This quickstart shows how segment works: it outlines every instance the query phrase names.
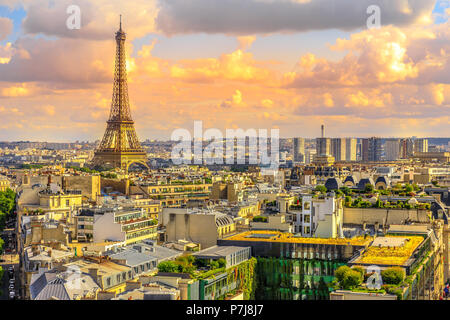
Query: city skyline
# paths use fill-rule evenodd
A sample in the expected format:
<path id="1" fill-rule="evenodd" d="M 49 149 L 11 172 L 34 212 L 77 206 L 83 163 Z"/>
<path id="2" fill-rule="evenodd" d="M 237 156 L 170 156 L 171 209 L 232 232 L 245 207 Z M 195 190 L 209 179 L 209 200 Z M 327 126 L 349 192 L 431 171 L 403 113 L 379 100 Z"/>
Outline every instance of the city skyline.
<path id="1" fill-rule="evenodd" d="M 125 4 L 114 1 L 73 1 L 81 8 L 82 22 L 80 31 L 65 28 L 67 1 L 20 1 L 2 0 L 0 7 L 0 141 L 95 141 L 100 139 L 110 109 L 114 59 L 114 41 L 110 40 L 117 27 L 119 13 L 123 14 L 128 39 L 127 48 L 131 111 L 136 123 L 136 131 L 141 140 L 169 140 L 173 129 L 180 128 L 192 130 L 194 120 L 202 120 L 206 128 L 232 129 L 239 128 L 279 128 L 281 138 L 315 138 L 320 136 L 320 124 L 325 124 L 328 137 L 449 137 L 450 88 L 447 70 L 450 66 L 448 19 L 450 11 L 447 1 L 420 1 L 410 6 L 406 3 L 390 6 L 388 15 L 382 1 L 371 1 L 381 7 L 382 28 L 366 29 L 366 1 L 356 8 L 350 8 L 351 2 L 344 1 L 334 7 L 333 14 L 362 13 L 358 17 L 345 22 L 345 16 L 326 20 L 330 13 L 325 1 L 302 3 L 294 1 L 247 1 L 255 21 L 243 22 L 238 15 L 234 24 L 225 22 L 216 27 L 209 25 L 206 14 L 227 21 L 240 7 L 237 1 L 228 0 L 210 10 L 199 10 L 195 16 L 179 1 L 135 1 Z M 263 12 L 276 8 L 285 19 L 262 22 Z M 314 12 L 317 23 L 302 20 L 307 12 Z M 288 7 L 299 15 L 298 21 L 288 14 Z"/>

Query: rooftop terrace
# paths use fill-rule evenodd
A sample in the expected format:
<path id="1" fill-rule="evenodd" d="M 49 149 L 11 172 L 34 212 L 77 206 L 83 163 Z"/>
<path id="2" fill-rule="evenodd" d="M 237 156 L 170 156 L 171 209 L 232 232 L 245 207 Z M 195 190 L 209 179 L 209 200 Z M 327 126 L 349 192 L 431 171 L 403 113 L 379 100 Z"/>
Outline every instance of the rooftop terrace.
<path id="1" fill-rule="evenodd" d="M 374 241 L 370 247 L 366 249 L 364 253 L 354 261 L 354 263 L 382 265 L 389 265 L 402 266 L 407 262 L 414 252 L 425 239 L 421 236 L 409 236 L 405 237 L 397 236 L 388 236 L 384 237 L 381 237 Z"/>
<path id="2" fill-rule="evenodd" d="M 316 244 L 339 245 L 348 245 L 365 246 L 369 244 L 373 239 L 373 237 L 368 236 L 365 238 L 361 236 L 352 238 L 319 238 L 299 237 L 294 235 L 294 234 L 275 231 L 257 230 L 259 231 L 247 231 L 227 238 L 224 240 L 239 241 L 247 241 L 280 242 L 287 243 Z"/>

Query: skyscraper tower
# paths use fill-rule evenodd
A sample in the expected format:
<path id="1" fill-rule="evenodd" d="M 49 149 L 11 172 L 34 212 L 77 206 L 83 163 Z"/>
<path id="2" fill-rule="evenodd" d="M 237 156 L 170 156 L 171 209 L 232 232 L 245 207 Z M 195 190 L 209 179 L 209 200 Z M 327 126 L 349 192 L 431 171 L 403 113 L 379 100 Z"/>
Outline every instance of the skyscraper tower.
<path id="1" fill-rule="evenodd" d="M 107 122 L 107 127 L 103 138 L 95 153 L 91 166 L 96 166 L 112 168 L 119 168 L 127 171 L 129 167 L 132 163 L 139 163 L 147 167 L 147 156 L 139 141 L 135 131 L 134 124 L 131 115 L 129 101 L 127 80 L 125 47 L 126 35 L 122 28 L 122 22 L 120 18 L 120 28 L 115 37 L 117 46 L 116 51 L 114 80 L 112 101 L 109 120 Z"/>
<path id="2" fill-rule="evenodd" d="M 294 157 L 294 161 L 304 163 L 305 161 L 305 142 L 304 138 L 296 137 L 298 138 L 294 138 L 294 153 L 293 151 Z"/>
<path id="3" fill-rule="evenodd" d="M 329 138 L 325 138 L 324 131 L 324 125 L 321 125 L 321 136 L 320 138 L 316 138 L 316 147 L 317 155 L 320 156 L 327 156 L 331 155 L 331 139 Z"/>

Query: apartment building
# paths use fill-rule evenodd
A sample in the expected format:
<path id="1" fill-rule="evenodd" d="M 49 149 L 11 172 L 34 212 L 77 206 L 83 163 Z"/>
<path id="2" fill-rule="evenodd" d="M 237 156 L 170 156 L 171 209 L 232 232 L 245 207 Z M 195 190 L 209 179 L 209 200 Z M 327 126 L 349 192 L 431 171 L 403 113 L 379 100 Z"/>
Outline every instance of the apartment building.
<path id="1" fill-rule="evenodd" d="M 217 244 L 217 240 L 230 234 L 235 233 L 236 227 L 236 223 L 232 217 L 222 213 L 213 211 L 198 209 L 176 208 L 164 208 L 162 214 L 162 218 L 161 222 L 162 226 L 166 228 L 166 241 L 173 242 L 180 240 L 185 240 L 200 244 L 202 249 L 208 248 Z"/>
<path id="2" fill-rule="evenodd" d="M 342 234 L 343 214 L 343 206 L 342 199 L 334 197 L 334 193 L 316 198 L 310 195 L 302 197 L 302 210 L 290 210 L 291 214 L 295 214 L 294 223 L 294 232 L 298 233 L 305 237 L 337 238 Z"/>
<path id="3" fill-rule="evenodd" d="M 4 176 L 0 175 L 0 192 L 4 192 L 5 191 L 9 188 L 10 188 L 10 183 L 8 179 Z"/>
<path id="4" fill-rule="evenodd" d="M 127 244 L 131 244 L 148 239 L 157 239 L 157 220 L 152 219 L 143 209 L 114 207 L 110 208 L 102 208 L 86 209 L 86 211 L 93 211 L 93 220 L 92 224 L 93 232 L 93 243 L 102 242 L 106 240 L 124 242 Z M 85 228 L 91 221 L 84 221 Z"/>
<path id="5" fill-rule="evenodd" d="M 200 183 L 199 184 L 193 183 L 182 183 L 172 182 L 174 183 L 160 185 L 156 184 L 143 184 L 134 186 L 130 186 L 130 194 L 135 195 L 139 194 L 154 200 L 159 200 L 162 207 L 178 207 L 185 204 L 190 200 L 208 200 L 211 194 L 212 184 Z"/>

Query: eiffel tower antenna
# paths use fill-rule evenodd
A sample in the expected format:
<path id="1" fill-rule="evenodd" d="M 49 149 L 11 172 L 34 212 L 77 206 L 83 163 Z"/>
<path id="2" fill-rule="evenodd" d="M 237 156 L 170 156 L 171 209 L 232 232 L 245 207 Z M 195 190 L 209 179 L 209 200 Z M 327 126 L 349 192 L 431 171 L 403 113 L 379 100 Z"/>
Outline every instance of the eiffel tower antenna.
<path id="1" fill-rule="evenodd" d="M 107 127 L 103 138 L 94 155 L 92 166 L 119 168 L 127 172 L 129 167 L 133 163 L 139 163 L 148 168 L 146 154 L 139 141 L 135 131 L 134 124 L 131 115 L 128 92 L 125 48 L 126 34 L 122 29 L 122 15 L 120 15 L 120 28 L 116 33 L 116 49 L 115 66 L 112 101 L 109 120 L 107 122 Z"/>

